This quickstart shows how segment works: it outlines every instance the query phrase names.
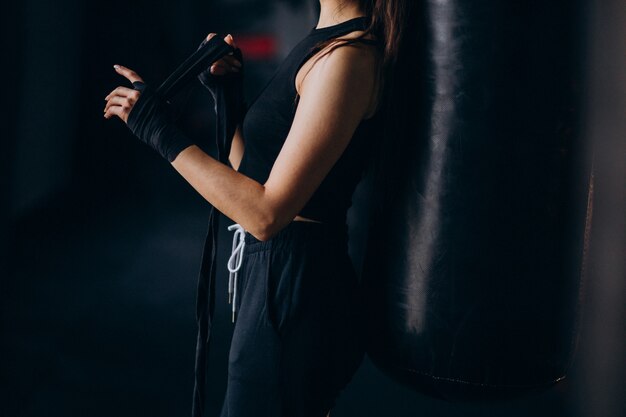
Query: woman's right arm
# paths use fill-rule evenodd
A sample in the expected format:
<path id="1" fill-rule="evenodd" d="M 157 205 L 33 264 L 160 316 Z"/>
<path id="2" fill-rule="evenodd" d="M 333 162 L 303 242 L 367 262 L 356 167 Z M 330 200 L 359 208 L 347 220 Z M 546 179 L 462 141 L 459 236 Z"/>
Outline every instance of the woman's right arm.
<path id="1" fill-rule="evenodd" d="M 241 131 L 241 122 L 237 127 L 234 135 L 229 156 L 229 160 L 233 168 L 238 171 L 239 166 L 241 162 L 244 150 L 244 144 L 243 137 Z"/>

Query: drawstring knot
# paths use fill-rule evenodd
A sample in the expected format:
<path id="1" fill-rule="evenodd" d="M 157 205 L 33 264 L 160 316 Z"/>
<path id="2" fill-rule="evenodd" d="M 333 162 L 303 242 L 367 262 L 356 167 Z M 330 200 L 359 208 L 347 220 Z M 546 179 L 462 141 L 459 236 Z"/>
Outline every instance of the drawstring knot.
<path id="1" fill-rule="evenodd" d="M 232 301 L 232 321 L 234 324 L 236 309 L 237 287 L 237 275 L 242 263 L 243 256 L 243 252 L 245 245 L 245 229 L 240 225 L 236 223 L 227 227 L 229 231 L 235 230 L 233 237 L 232 252 L 227 264 L 229 272 L 228 295 L 228 301 L 230 305 Z"/>

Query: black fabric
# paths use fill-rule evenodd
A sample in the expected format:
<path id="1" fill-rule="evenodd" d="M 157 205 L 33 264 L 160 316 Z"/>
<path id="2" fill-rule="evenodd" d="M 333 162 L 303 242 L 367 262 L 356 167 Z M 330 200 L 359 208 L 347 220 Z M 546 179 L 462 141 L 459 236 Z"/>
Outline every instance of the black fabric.
<path id="1" fill-rule="evenodd" d="M 203 41 L 197 50 L 184 61 L 159 87 L 157 91 L 160 95 L 166 99 L 179 92 L 181 86 L 187 84 L 200 74 L 207 72 L 211 64 L 227 54 L 234 52 L 234 48 L 224 41 L 222 35 L 218 34 L 209 40 Z"/>
<path id="2" fill-rule="evenodd" d="M 241 64 L 239 71 L 216 76 L 210 73 L 210 67 L 199 74 L 197 78 L 201 83 L 210 93 L 216 106 L 215 110 L 216 114 L 220 111 L 217 106 L 223 98 L 228 113 L 229 131 L 235 131 L 236 127 L 243 119 L 246 113 L 247 105 L 244 99 L 243 84 L 243 75 L 245 72 L 245 66 L 241 49 L 237 48 L 231 53 Z M 206 39 L 200 44 L 199 50 L 208 42 Z M 219 94 L 223 94 L 223 97 L 218 97 Z"/>
<path id="3" fill-rule="evenodd" d="M 292 124 L 297 107 L 295 81 L 296 75 L 301 66 L 318 51 L 315 46 L 318 42 L 340 36 L 366 27 L 366 17 L 357 17 L 332 26 L 311 30 L 307 36 L 296 45 L 281 64 L 263 90 L 250 105 L 243 121 L 242 130 L 245 143 L 244 153 L 238 171 L 263 184 L 268 178 L 273 165 L 286 139 Z M 380 110 L 375 116 L 362 122 L 357 128 L 348 146 L 310 199 L 298 214 L 305 217 L 320 221 L 341 224 L 345 223 L 347 210 L 351 205 L 351 197 L 357 184 L 361 178 L 371 154 L 371 142 L 380 135 Z M 369 39 L 364 43 L 376 43 Z"/>
<path id="4" fill-rule="evenodd" d="M 206 390 L 207 360 L 209 356 L 209 346 L 215 306 L 215 288 L 218 220 L 219 216 L 215 211 L 215 207 L 211 205 L 209 213 L 209 223 L 202 254 L 200 270 L 198 278 L 196 314 L 198 329 L 196 349 L 195 372 L 195 378 L 192 403 L 192 417 L 200 417 L 204 415 Z M 246 105 L 243 96 L 243 86 L 244 64 L 241 52 L 238 48 L 233 51 L 242 64 L 240 73 L 228 73 L 224 75 L 211 75 L 208 67 L 198 74 L 198 79 L 209 91 L 214 99 L 214 109 L 216 117 L 215 129 L 215 137 L 217 154 L 216 159 L 225 164 L 230 165 L 228 159 L 235 131 L 245 114 Z M 204 47 L 211 41 L 201 44 L 199 50 Z M 218 37 L 224 38 L 218 34 L 210 40 L 212 41 Z"/>
<path id="5" fill-rule="evenodd" d="M 237 282 L 237 313 L 228 361 L 228 383 L 220 417 L 325 417 L 362 362 L 365 353 L 363 311 L 358 290 L 358 279 L 348 253 L 347 227 L 303 221 L 292 221 L 268 240 L 260 241 L 246 231 L 242 262 Z"/>
<path id="6" fill-rule="evenodd" d="M 151 87 L 141 82 L 133 82 L 135 90 L 141 91 L 139 98 L 133 107 L 128 117 L 127 124 L 130 130 L 144 143 L 150 146 L 171 163 L 181 151 L 194 143 L 174 125 L 171 115 L 166 106 L 165 102 L 155 93 Z"/>

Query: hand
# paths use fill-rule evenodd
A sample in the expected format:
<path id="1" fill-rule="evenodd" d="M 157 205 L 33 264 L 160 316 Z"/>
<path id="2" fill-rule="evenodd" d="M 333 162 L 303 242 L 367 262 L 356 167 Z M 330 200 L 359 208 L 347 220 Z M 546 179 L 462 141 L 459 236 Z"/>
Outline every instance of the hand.
<path id="1" fill-rule="evenodd" d="M 242 64 L 234 55 L 232 52 L 217 61 L 213 63 L 209 69 L 210 73 L 214 75 L 223 75 L 229 72 L 238 72 L 241 70 Z M 232 35 L 228 34 L 223 40 L 234 48 L 237 48 L 234 41 Z M 201 45 L 209 40 L 217 34 L 215 33 L 209 33 L 205 40 L 203 41 Z"/>
<path id="2" fill-rule="evenodd" d="M 142 78 L 133 71 L 122 66 L 117 65 L 113 66 L 117 72 L 127 78 L 133 85 L 134 89 L 121 86 L 112 91 L 105 99 L 107 103 L 104 110 L 104 117 L 108 119 L 113 116 L 117 116 L 124 121 L 133 134 L 143 142 L 151 147 L 171 163 L 182 150 L 192 145 L 192 141 L 188 138 L 176 127 L 171 119 L 171 115 L 166 106 L 150 86 L 144 83 Z"/>
<path id="3" fill-rule="evenodd" d="M 208 68 L 200 73 L 197 77 L 203 86 L 208 90 L 217 106 L 224 106 L 222 110 L 223 116 L 227 121 L 224 125 L 227 125 L 228 137 L 231 138 L 238 123 L 242 121 L 247 109 L 247 105 L 245 101 L 243 87 L 243 77 L 245 72 L 242 52 L 236 45 L 231 35 L 229 34 L 223 38 L 225 42 L 235 49 L 231 52 L 215 62 Z M 210 33 L 204 41 L 200 44 L 199 48 L 215 36 L 215 33 Z"/>
<path id="4" fill-rule="evenodd" d="M 113 116 L 117 116 L 127 124 L 128 116 L 139 97 L 141 93 L 139 90 L 120 86 L 115 89 L 105 97 L 106 104 L 104 110 L 104 116 L 107 120 Z M 138 82 L 143 83 L 143 79 L 133 71 L 125 67 L 118 65 L 114 65 L 115 71 L 126 78 L 132 83 Z"/>

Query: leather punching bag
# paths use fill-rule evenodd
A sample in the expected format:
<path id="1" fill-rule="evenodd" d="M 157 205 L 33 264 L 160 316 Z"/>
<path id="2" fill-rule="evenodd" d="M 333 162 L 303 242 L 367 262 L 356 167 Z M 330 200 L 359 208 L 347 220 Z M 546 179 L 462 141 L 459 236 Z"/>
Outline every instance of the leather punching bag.
<path id="1" fill-rule="evenodd" d="M 418 97 L 405 97 L 416 104 L 410 132 L 398 145 L 394 186 L 386 188 L 385 204 L 370 216 L 362 273 L 369 325 L 368 355 L 382 371 L 417 390 L 448 399 L 479 399 L 512 395 L 551 385 L 565 377 L 575 349 L 584 260 L 585 232 L 589 228 L 590 174 L 579 118 L 581 103 L 581 2 L 570 0 L 543 2 L 504 2 L 497 0 L 433 0 L 416 3 L 416 43 L 414 51 Z"/>

